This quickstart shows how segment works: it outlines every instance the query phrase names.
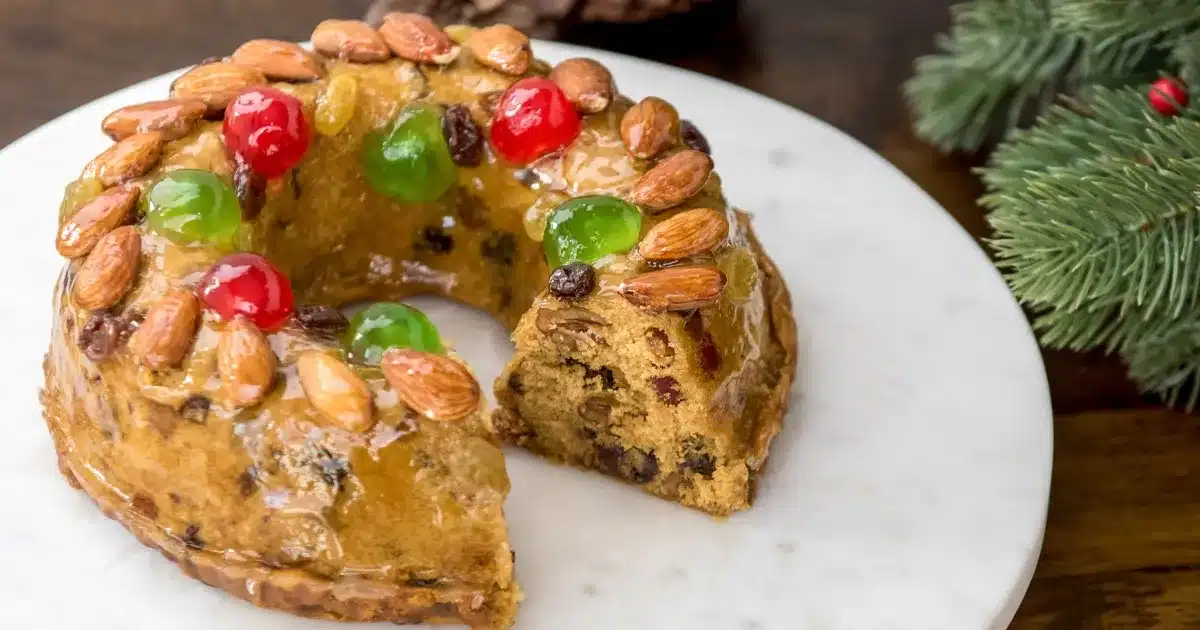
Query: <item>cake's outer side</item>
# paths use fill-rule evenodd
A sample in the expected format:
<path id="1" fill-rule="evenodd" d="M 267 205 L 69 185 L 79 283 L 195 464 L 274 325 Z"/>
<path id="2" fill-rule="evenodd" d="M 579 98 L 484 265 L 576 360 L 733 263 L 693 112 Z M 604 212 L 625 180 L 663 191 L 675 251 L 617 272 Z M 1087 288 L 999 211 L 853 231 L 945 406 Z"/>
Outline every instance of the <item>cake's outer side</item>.
<path id="1" fill-rule="evenodd" d="M 654 494 L 721 516 L 749 507 L 753 497 L 753 485 L 782 422 L 796 366 L 796 332 L 788 291 L 779 272 L 757 243 L 747 214 L 741 213 L 730 241 L 743 244 L 753 256 L 738 261 L 743 285 L 727 291 L 718 305 L 677 313 L 647 313 L 618 298 L 601 295 L 569 306 L 548 298 L 538 299 L 513 333 L 517 354 L 495 385 L 500 407 L 493 422 L 505 440 L 566 463 L 598 470 L 633 483 Z"/>

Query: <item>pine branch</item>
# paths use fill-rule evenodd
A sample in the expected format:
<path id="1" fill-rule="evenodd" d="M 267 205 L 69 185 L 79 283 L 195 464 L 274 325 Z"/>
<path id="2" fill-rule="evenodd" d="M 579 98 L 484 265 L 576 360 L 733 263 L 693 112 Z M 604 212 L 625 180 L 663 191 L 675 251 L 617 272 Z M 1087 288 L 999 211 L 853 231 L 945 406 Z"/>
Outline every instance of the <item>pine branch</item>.
<path id="1" fill-rule="evenodd" d="M 1143 391 L 1154 392 L 1162 396 L 1167 404 L 1192 410 L 1200 399 L 1200 316 L 1190 314 L 1167 329 L 1143 338 L 1122 352 L 1131 376 Z"/>
<path id="2" fill-rule="evenodd" d="M 937 40 L 939 53 L 917 59 L 915 75 L 903 88 L 915 117 L 917 134 L 944 150 L 977 150 L 989 140 L 1021 123 L 1023 119 L 1045 106 L 1070 78 L 1068 74 L 1082 45 L 1079 36 L 1054 31 L 1050 24 L 1049 0 L 976 0 L 952 8 L 952 27 L 949 35 Z"/>
<path id="3" fill-rule="evenodd" d="M 1172 64 L 1179 68 L 1179 75 L 1190 84 L 1195 85 L 1200 79 L 1200 29 L 1180 37 L 1175 41 L 1171 51 L 1171 58 Z"/>
<path id="4" fill-rule="evenodd" d="M 1053 23 L 1057 29 L 1077 35 L 1089 43 L 1079 62 L 1079 72 L 1093 82 L 1105 77 L 1125 77 L 1128 82 L 1145 79 L 1147 72 L 1160 71 L 1168 64 L 1171 46 L 1177 39 L 1200 23 L 1200 4 L 1193 0 L 1054 0 L 1051 10 Z"/>

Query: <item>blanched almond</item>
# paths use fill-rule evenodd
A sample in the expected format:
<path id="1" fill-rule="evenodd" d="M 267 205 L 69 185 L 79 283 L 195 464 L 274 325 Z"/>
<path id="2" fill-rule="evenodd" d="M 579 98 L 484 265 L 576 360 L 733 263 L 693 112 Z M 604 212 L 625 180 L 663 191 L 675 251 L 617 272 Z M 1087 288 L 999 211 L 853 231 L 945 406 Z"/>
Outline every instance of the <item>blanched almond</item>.
<path id="1" fill-rule="evenodd" d="M 615 90 L 610 72 L 598 62 L 585 58 L 572 58 L 564 61 L 555 66 L 549 78 L 557 84 L 580 113 L 593 114 L 605 110 L 612 101 Z"/>
<path id="2" fill-rule="evenodd" d="M 678 205 L 695 195 L 708 180 L 713 168 L 713 161 L 708 155 L 698 151 L 687 149 L 665 158 L 639 179 L 634 186 L 632 196 L 634 202 L 651 212 L 661 211 Z"/>
<path id="3" fill-rule="evenodd" d="M 139 189 L 135 186 L 126 184 L 105 190 L 87 202 L 67 220 L 59 231 L 56 241 L 56 249 L 63 257 L 76 258 L 87 254 L 103 236 L 122 224 L 139 198 Z"/>
<path id="4" fill-rule="evenodd" d="M 270 39 L 254 39 L 246 42 L 236 49 L 230 58 L 233 63 L 257 69 L 268 79 L 288 81 L 312 81 L 324 75 L 324 69 L 320 62 L 307 51 L 295 43 Z"/>
<path id="5" fill-rule="evenodd" d="M 310 350 L 301 354 L 297 361 L 297 371 L 301 385 L 313 406 L 334 424 L 348 431 L 361 432 L 368 430 L 374 423 L 372 416 L 372 394 L 365 381 L 340 359 L 320 351 Z"/>
<path id="6" fill-rule="evenodd" d="M 124 183 L 146 173 L 158 163 L 165 140 L 165 134 L 159 130 L 133 134 L 119 141 L 92 160 L 84 169 L 83 177 L 95 177 L 106 187 Z"/>
<path id="7" fill-rule="evenodd" d="M 394 12 L 384 16 L 379 32 L 388 46 L 397 56 L 411 61 L 443 65 L 455 61 L 461 49 L 431 20 L 422 14 Z"/>
<path id="8" fill-rule="evenodd" d="M 197 322 L 201 311 L 201 303 L 190 288 L 176 288 L 168 291 L 148 310 L 139 328 L 130 341 L 131 352 L 143 364 L 156 369 L 164 369 L 180 363 L 194 342 Z"/>
<path id="9" fill-rule="evenodd" d="M 679 213 L 654 226 L 639 243 L 638 250 L 644 259 L 653 261 L 676 260 L 710 251 L 722 242 L 728 234 L 728 223 L 723 213 L 707 208 L 698 208 Z"/>
<path id="10" fill-rule="evenodd" d="M 403 402 L 414 411 L 434 420 L 454 420 L 470 414 L 479 408 L 481 397 L 479 385 L 473 376 L 464 365 L 447 356 L 394 347 L 383 354 L 380 366 L 385 376 Z"/>
<path id="11" fill-rule="evenodd" d="M 319 53 L 328 57 L 338 58 L 357 63 L 369 63 L 385 61 L 393 55 L 380 33 L 365 22 L 354 20 L 338 20 L 332 19 L 321 22 L 313 32 L 311 37 L 314 49 Z"/>
<path id="12" fill-rule="evenodd" d="M 198 99 L 206 105 L 209 114 L 217 114 L 222 112 L 240 92 L 251 86 L 267 84 L 267 79 L 260 70 L 230 62 L 217 62 L 196 66 L 175 80 L 171 94 L 172 98 L 181 99 Z"/>
<path id="13" fill-rule="evenodd" d="M 141 246 L 140 234 L 134 226 L 117 227 L 100 238 L 79 268 L 74 281 L 73 293 L 77 306 L 86 309 L 98 309 L 111 307 L 124 298 L 134 283 L 140 262 Z"/>
<path id="14" fill-rule="evenodd" d="M 472 34 L 466 43 L 466 47 L 480 64 L 506 74 L 520 76 L 528 70 L 532 56 L 529 38 L 513 27 L 503 24 L 498 24 L 480 29 Z"/>
<path id="15" fill-rule="evenodd" d="M 647 97 L 627 111 L 623 117 L 620 125 L 621 137 L 629 153 L 637 158 L 650 158 L 656 156 L 674 143 L 679 132 L 680 119 L 677 111 L 671 104 L 657 97 Z"/>
<path id="16" fill-rule="evenodd" d="M 217 356 L 218 372 L 222 381 L 222 389 L 232 404 L 241 407 L 254 405 L 262 400 L 274 384 L 277 358 L 263 333 L 249 320 L 243 317 L 237 317 L 226 325 L 219 338 Z"/>
<path id="17" fill-rule="evenodd" d="M 135 134 L 153 131 L 163 131 L 165 140 L 173 140 L 186 135 L 205 114 L 206 106 L 200 100 L 173 100 L 169 99 L 128 106 L 119 109 L 109 114 L 102 122 L 102 130 L 113 139 L 118 141 Z"/>
<path id="18" fill-rule="evenodd" d="M 674 267 L 645 273 L 627 279 L 620 285 L 620 292 L 627 300 L 636 305 L 659 311 L 691 310 L 713 303 L 719 296 L 726 284 L 726 278 L 722 271 L 714 265 L 698 265 Z"/>

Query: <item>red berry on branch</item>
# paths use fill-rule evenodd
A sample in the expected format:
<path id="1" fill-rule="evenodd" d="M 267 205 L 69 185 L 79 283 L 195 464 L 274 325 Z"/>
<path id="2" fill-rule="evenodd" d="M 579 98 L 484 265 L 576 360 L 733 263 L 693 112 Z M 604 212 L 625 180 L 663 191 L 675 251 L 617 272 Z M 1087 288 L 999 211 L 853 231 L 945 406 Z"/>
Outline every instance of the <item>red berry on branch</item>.
<path id="1" fill-rule="evenodd" d="M 1178 116 L 1189 103 L 1189 96 L 1186 85 L 1180 79 L 1167 77 L 1159 79 L 1151 84 L 1148 96 L 1151 107 L 1164 116 Z"/>
<path id="2" fill-rule="evenodd" d="M 277 89 L 258 87 L 243 92 L 226 108 L 223 127 L 224 142 L 228 150 L 257 173 L 268 179 L 277 178 L 299 163 L 309 147 L 309 126 L 299 99 Z"/>
<path id="3" fill-rule="evenodd" d="M 247 316 L 261 331 L 270 332 L 281 327 L 292 313 L 295 299 L 288 278 L 262 256 L 250 253 L 237 253 L 225 257 L 216 262 L 200 281 L 197 290 L 205 306 L 224 321 L 230 321 L 238 315 Z"/>
<path id="4" fill-rule="evenodd" d="M 542 78 L 527 78 L 518 81 L 505 91 L 497 104 L 495 116 L 491 128 L 491 142 L 497 153 L 506 160 L 518 164 L 527 164 L 543 156 L 568 145 L 575 140 L 581 130 L 581 121 L 578 113 L 562 90 L 552 81 Z"/>

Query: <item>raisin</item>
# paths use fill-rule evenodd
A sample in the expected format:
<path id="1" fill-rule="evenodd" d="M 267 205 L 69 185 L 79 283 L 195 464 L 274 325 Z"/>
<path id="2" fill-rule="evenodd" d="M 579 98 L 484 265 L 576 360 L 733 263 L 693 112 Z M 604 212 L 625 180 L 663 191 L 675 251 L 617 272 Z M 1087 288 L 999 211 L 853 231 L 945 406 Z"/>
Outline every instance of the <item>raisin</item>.
<path id="1" fill-rule="evenodd" d="M 659 400 L 668 405 L 673 406 L 677 406 L 686 399 L 680 390 L 678 381 L 674 377 L 668 376 L 650 377 L 650 382 Z"/>
<path id="2" fill-rule="evenodd" d="M 520 372 L 514 372 L 507 378 L 507 388 L 513 393 L 519 396 L 525 393 L 522 376 Z"/>
<path id="3" fill-rule="evenodd" d="M 205 424 L 208 411 L 211 405 L 210 399 L 202 395 L 193 395 L 186 399 L 180 408 L 179 413 L 181 417 L 190 422 L 197 424 Z"/>
<path id="4" fill-rule="evenodd" d="M 516 238 L 511 232 L 495 232 L 481 243 L 481 252 L 484 258 L 499 266 L 512 267 L 516 259 Z"/>
<path id="5" fill-rule="evenodd" d="M 637 448 L 627 450 L 622 458 L 621 469 L 623 476 L 638 484 L 648 483 L 657 477 L 659 470 L 659 464 L 653 451 L 647 452 Z"/>
<path id="6" fill-rule="evenodd" d="M 585 382 L 597 379 L 601 380 L 601 387 L 606 390 L 615 391 L 619 389 L 626 384 L 623 376 L 618 372 L 606 366 L 596 369 L 585 363 L 571 357 L 567 357 L 562 364 L 568 367 L 582 367 L 584 370 L 583 378 Z"/>
<path id="7" fill-rule="evenodd" d="M 439 226 L 428 226 L 421 229 L 421 241 L 417 247 L 421 249 L 426 249 L 438 254 L 448 253 L 454 248 L 454 239 L 446 230 Z"/>
<path id="8" fill-rule="evenodd" d="M 585 298 L 594 290 L 596 282 L 595 270 L 588 264 L 581 262 L 573 262 L 556 268 L 551 274 L 549 280 L 549 292 L 560 300 L 572 301 Z"/>
<path id="9" fill-rule="evenodd" d="M 307 330 L 329 336 L 337 336 L 349 327 L 349 322 L 345 315 L 338 309 L 327 305 L 303 305 L 297 309 L 295 315 L 298 322 Z"/>
<path id="10" fill-rule="evenodd" d="M 683 143 L 691 149 L 711 155 L 711 147 L 707 139 L 693 122 L 685 119 L 680 122 L 680 132 Z"/>
<path id="11" fill-rule="evenodd" d="M 620 387 L 618 383 L 618 378 L 615 372 L 611 368 L 605 367 L 601 367 L 599 371 L 599 375 L 601 378 L 603 389 L 613 391 L 618 390 Z"/>
<path id="12" fill-rule="evenodd" d="M 79 332 L 77 343 L 87 358 L 93 361 L 99 362 L 110 356 L 122 340 L 122 329 L 125 324 L 123 319 L 119 316 L 106 311 L 96 311 L 91 314 Z"/>
<path id="13" fill-rule="evenodd" d="M 471 230 L 483 230 L 487 225 L 487 207 L 479 197 L 460 188 L 456 188 L 452 193 L 455 214 L 465 227 Z"/>
<path id="14" fill-rule="evenodd" d="M 700 475 L 711 480 L 716 469 L 716 459 L 709 451 L 706 440 L 700 436 L 694 435 L 683 439 L 683 460 L 681 468 Z"/>
<path id="15" fill-rule="evenodd" d="M 721 362 L 721 357 L 720 352 L 715 343 L 711 333 L 705 332 L 701 339 L 699 347 L 700 366 L 704 370 L 711 373 L 716 371 L 720 368 Z"/>
<path id="16" fill-rule="evenodd" d="M 257 469 L 253 465 L 238 476 L 238 484 L 240 495 L 244 498 L 248 498 L 254 494 L 257 489 Z"/>
<path id="17" fill-rule="evenodd" d="M 233 174 L 233 181 L 236 194 L 241 210 L 243 220 L 253 220 L 260 214 L 266 200 L 266 179 L 260 174 L 255 171 L 245 162 L 239 158 Z"/>
<path id="18" fill-rule="evenodd" d="M 597 466 L 603 471 L 615 476 L 620 476 L 620 464 L 621 458 L 624 454 L 624 450 L 620 445 L 600 444 L 596 444 L 595 449 Z"/>
<path id="19" fill-rule="evenodd" d="M 479 128 L 476 124 L 467 108 L 459 103 L 446 108 L 442 121 L 442 130 L 453 161 L 457 166 L 476 167 L 482 163 L 483 153 L 482 135 Z"/>
<path id="20" fill-rule="evenodd" d="M 654 358 L 653 363 L 656 367 L 663 368 L 667 368 L 671 366 L 675 355 L 675 351 L 666 332 L 659 328 L 650 328 L 645 331 L 644 337 L 651 354 Z"/>
<path id="21" fill-rule="evenodd" d="M 158 509 L 153 499 L 146 495 L 138 493 L 134 495 L 131 504 L 132 509 L 139 514 L 151 520 L 155 520 L 158 515 Z"/>
<path id="22" fill-rule="evenodd" d="M 199 550 L 204 548 L 205 544 L 199 533 L 199 527 L 196 525 L 188 525 L 185 530 L 184 535 L 181 540 L 188 548 Z"/>

